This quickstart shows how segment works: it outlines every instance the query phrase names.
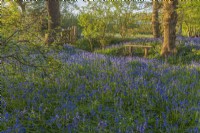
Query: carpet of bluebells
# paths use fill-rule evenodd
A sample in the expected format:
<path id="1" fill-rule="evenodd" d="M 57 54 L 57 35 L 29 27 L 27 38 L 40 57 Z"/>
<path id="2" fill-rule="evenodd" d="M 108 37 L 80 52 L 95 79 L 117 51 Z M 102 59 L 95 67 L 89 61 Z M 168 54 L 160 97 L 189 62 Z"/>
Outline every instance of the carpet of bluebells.
<path id="1" fill-rule="evenodd" d="M 49 66 L 44 72 L 43 68 L 36 68 L 23 65 L 4 64 L 0 69 L 2 86 L 1 93 L 1 110 L 0 129 L 1 133 L 20 132 L 18 133 L 33 132 L 82 132 L 89 133 L 100 132 L 133 133 L 155 133 L 159 132 L 176 133 L 200 133 L 200 66 L 198 62 L 188 65 L 181 66 L 173 65 L 154 59 L 148 59 L 136 57 L 117 57 L 104 55 L 95 53 L 91 53 L 76 49 L 70 45 L 65 45 L 62 50 L 56 52 L 52 50 L 47 56 L 51 56 L 55 59 L 52 65 L 59 64 L 59 67 L 52 68 Z M 33 56 L 35 59 L 37 56 Z"/>

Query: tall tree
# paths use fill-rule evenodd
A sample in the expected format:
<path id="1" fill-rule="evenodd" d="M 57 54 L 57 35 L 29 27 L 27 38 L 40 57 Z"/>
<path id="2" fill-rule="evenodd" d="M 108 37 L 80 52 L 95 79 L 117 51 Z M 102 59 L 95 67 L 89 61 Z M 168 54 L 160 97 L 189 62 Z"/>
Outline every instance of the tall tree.
<path id="1" fill-rule="evenodd" d="M 163 56 L 167 56 L 176 51 L 175 41 L 176 39 L 176 32 L 177 16 L 178 16 L 176 11 L 178 3 L 178 0 L 174 0 L 172 1 L 166 0 L 168 1 L 163 1 L 163 24 L 164 32 L 163 34 L 164 38 L 163 45 L 161 51 L 161 55 Z"/>
<path id="2" fill-rule="evenodd" d="M 111 26 L 109 27 L 112 21 L 112 17 L 113 15 L 111 11 L 112 5 L 113 4 L 109 2 L 107 3 L 102 3 L 102 1 L 100 0 L 96 0 L 98 1 L 88 2 L 86 7 L 85 9 L 80 12 L 83 12 L 79 15 L 78 22 L 79 20 L 79 25 L 83 28 L 82 31 L 82 32 L 84 36 L 89 42 L 91 51 L 93 51 L 94 47 L 93 44 L 93 40 L 98 40 L 102 48 L 105 48 L 109 41 L 108 33 Z"/>
<path id="3" fill-rule="evenodd" d="M 45 42 L 46 44 L 50 44 L 54 42 L 56 40 L 54 39 L 56 35 L 55 31 L 60 25 L 60 8 L 59 1 L 57 0 L 47 0 L 46 3 L 47 8 L 48 12 L 48 18 L 49 16 L 48 23 L 48 34 L 46 34 L 45 38 Z"/>
<path id="4" fill-rule="evenodd" d="M 159 38 L 160 36 L 160 31 L 159 24 L 160 26 L 159 21 L 158 13 L 159 9 L 159 5 L 158 0 L 153 0 L 153 5 L 152 20 L 152 26 L 153 34 L 154 38 Z"/>
<path id="5" fill-rule="evenodd" d="M 21 9 L 23 14 L 24 14 L 26 10 L 25 5 L 26 7 L 26 2 L 23 1 L 25 0 L 18 0 L 15 2 L 17 2 Z"/>
<path id="6" fill-rule="evenodd" d="M 133 16 L 133 11 L 136 11 L 136 9 L 139 9 L 139 3 L 137 6 L 137 2 L 133 1 L 112 1 L 113 9 L 112 7 L 114 14 L 114 18 L 116 25 L 115 23 L 114 30 L 119 33 L 122 38 L 124 38 L 128 36 L 130 36 L 130 34 L 128 34 L 128 30 L 130 29 L 130 25 L 134 23 L 134 17 L 136 16 Z"/>

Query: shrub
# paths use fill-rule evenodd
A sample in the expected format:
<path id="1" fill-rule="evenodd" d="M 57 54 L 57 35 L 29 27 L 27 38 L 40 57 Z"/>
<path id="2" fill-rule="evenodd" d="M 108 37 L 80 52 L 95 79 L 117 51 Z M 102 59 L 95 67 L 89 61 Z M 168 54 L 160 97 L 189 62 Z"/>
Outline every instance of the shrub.
<path id="1" fill-rule="evenodd" d="M 77 40 L 75 44 L 76 47 L 80 49 L 88 51 L 92 51 L 91 48 L 90 44 L 88 40 L 84 38 Z M 99 48 L 100 46 L 99 42 L 95 40 L 93 40 L 92 44 L 94 48 L 98 48 L 97 47 Z"/>

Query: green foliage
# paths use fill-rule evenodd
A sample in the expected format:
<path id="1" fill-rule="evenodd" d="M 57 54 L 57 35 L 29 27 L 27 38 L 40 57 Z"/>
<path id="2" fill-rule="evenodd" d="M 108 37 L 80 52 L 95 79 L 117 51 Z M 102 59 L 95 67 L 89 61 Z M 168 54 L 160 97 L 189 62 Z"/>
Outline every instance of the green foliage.
<path id="1" fill-rule="evenodd" d="M 31 45 L 42 43 L 43 39 L 43 34 L 41 33 L 41 29 L 42 23 L 40 22 L 41 16 L 42 16 L 44 12 L 40 12 L 39 15 L 36 15 L 32 16 L 31 12 L 27 12 L 26 14 L 22 14 L 18 7 L 18 5 L 14 2 L 10 1 L 3 5 L 2 12 L 2 24 L 1 31 L 3 38 L 4 38 L 3 43 L 7 43 L 11 40 L 13 40 L 17 42 L 24 43 Z"/>
<path id="2" fill-rule="evenodd" d="M 92 45 L 91 40 L 94 39 L 99 41 L 101 45 L 101 48 L 103 48 L 111 42 L 110 38 L 116 35 L 116 34 L 120 34 L 121 38 L 129 37 L 133 34 L 134 22 L 134 16 L 132 12 L 135 9 L 137 9 L 136 2 L 107 2 L 103 3 L 100 1 L 96 1 L 94 2 L 88 2 L 87 6 L 87 9 L 84 9 L 79 16 L 79 24 L 82 28 L 82 33 L 86 39 L 88 39 L 90 43 L 92 50 Z M 97 8 L 92 8 L 95 7 Z"/>
<path id="3" fill-rule="evenodd" d="M 78 26 L 78 15 L 73 13 L 76 8 L 75 8 L 76 6 L 75 1 L 60 1 L 61 13 L 62 14 L 61 19 L 61 27 L 63 28 L 67 28 L 73 26 Z"/>
<path id="4" fill-rule="evenodd" d="M 74 45 L 78 48 L 83 50 L 90 51 L 91 51 L 91 46 L 89 41 L 88 40 L 88 39 L 83 38 L 78 40 L 77 40 Z M 93 48 L 99 48 L 100 46 L 99 42 L 95 40 L 93 40 L 91 41 Z"/>
<path id="5" fill-rule="evenodd" d="M 178 52 L 177 54 L 172 56 L 168 58 L 167 57 L 167 62 L 171 64 L 176 64 L 174 65 L 183 64 L 189 64 L 193 61 L 198 62 L 200 61 L 200 50 L 198 50 L 194 47 L 193 46 L 189 47 L 188 46 L 180 45 L 178 48 L 177 46 Z"/>
<path id="6" fill-rule="evenodd" d="M 116 45 L 120 43 L 131 41 L 134 39 L 132 38 L 123 38 L 115 37 L 111 37 L 110 39 L 110 43 L 108 44 L 112 45 L 110 44 L 115 45 L 116 43 Z"/>
<path id="7" fill-rule="evenodd" d="M 88 38 L 88 40 L 90 44 L 91 50 L 93 50 L 93 47 L 92 40 L 98 40 L 100 43 L 102 48 L 104 48 L 107 44 L 108 38 L 106 37 L 106 33 L 108 29 L 109 19 L 110 21 L 108 14 L 106 17 L 105 12 L 106 11 L 110 10 L 105 8 L 107 8 L 107 6 L 104 6 L 98 2 L 97 3 L 93 2 L 95 3 L 88 3 L 88 5 L 89 11 L 82 13 L 79 16 L 79 23 L 82 28 L 82 33 L 87 40 Z M 99 8 L 94 10 L 93 8 L 94 4 L 100 4 Z"/>
<path id="8" fill-rule="evenodd" d="M 199 62 L 200 60 L 200 50 L 195 48 L 195 46 L 186 46 L 183 44 L 181 44 L 177 46 L 177 50 L 178 52 L 174 55 L 172 55 L 166 58 L 160 56 L 159 52 L 161 47 L 160 45 L 152 45 L 153 47 L 154 48 L 149 51 L 149 55 L 148 57 L 152 59 L 158 59 L 164 61 L 165 61 L 170 64 L 177 65 L 186 65 L 190 64 L 194 61 L 195 62 Z"/>
<path id="9" fill-rule="evenodd" d="M 113 19 L 114 19 L 113 23 L 113 27 L 114 31 L 120 34 L 122 38 L 124 38 L 130 36 L 132 33 L 133 28 L 135 28 L 134 23 L 135 25 L 135 16 L 132 12 L 138 8 L 137 5 L 137 3 L 133 1 L 128 1 L 124 2 L 122 1 L 118 2 L 112 1 L 114 2 L 111 2 L 113 6 L 114 11 L 113 12 Z"/>
<path id="10" fill-rule="evenodd" d="M 21 26 L 20 23 L 21 25 L 20 21 L 21 15 L 17 7 L 17 4 L 14 2 L 9 2 L 9 5 L 2 5 L 2 10 L 1 8 L 2 12 L 1 10 L 2 13 L 1 16 L 2 14 L 1 19 L 1 34 L 4 38 L 9 37 L 14 30 L 18 30 L 16 29 Z M 6 3 L 1 3 L 4 4 Z M 7 7 L 8 6 L 10 7 Z"/>
<path id="11" fill-rule="evenodd" d="M 191 36 L 198 35 L 200 34 L 200 24 L 199 26 L 200 20 L 200 15 L 197 13 L 200 12 L 200 1 L 196 1 L 198 0 L 190 2 L 188 1 L 183 1 L 179 2 L 178 12 L 179 18 L 179 26 L 183 31 L 183 35 Z M 182 27 L 180 27 L 181 26 L 182 24 Z"/>
<path id="12" fill-rule="evenodd" d="M 152 13 L 144 12 L 137 12 L 139 13 L 135 13 L 134 18 L 135 22 L 134 20 L 134 23 L 132 23 L 132 29 L 133 29 L 132 33 L 135 37 L 136 36 L 139 34 L 144 36 L 147 35 L 152 35 L 152 24 L 151 26 L 152 22 L 151 24 Z"/>
<path id="13" fill-rule="evenodd" d="M 130 54 L 127 50 L 126 52 L 124 47 L 114 47 L 112 48 L 108 48 L 100 50 L 97 50 L 94 52 L 108 55 L 117 56 L 130 56 Z M 143 57 L 144 56 L 144 52 L 143 49 L 136 48 L 135 50 L 134 48 L 134 53 L 133 51 L 131 56 L 136 56 Z"/>
<path id="14" fill-rule="evenodd" d="M 84 27 L 83 31 L 82 32 L 84 36 L 84 37 L 89 39 L 89 38 L 93 39 L 97 37 L 96 36 L 98 35 L 97 29 L 98 31 L 97 27 L 98 29 L 97 25 L 95 25 L 97 22 L 94 17 L 96 15 L 94 15 L 87 13 L 88 14 L 84 13 L 86 14 L 81 14 L 79 17 L 79 24 L 83 27 Z"/>
<path id="15" fill-rule="evenodd" d="M 177 48 L 178 51 L 176 55 L 173 55 L 166 58 L 161 57 L 159 53 L 161 48 L 161 44 L 159 43 L 147 43 L 146 45 L 154 46 L 148 51 L 148 56 L 147 58 L 153 59 L 157 59 L 165 61 L 167 61 L 167 63 L 177 65 L 184 65 L 192 63 L 193 61 L 195 62 L 199 62 L 200 60 L 200 50 L 195 48 L 196 47 L 192 46 L 189 47 L 182 44 L 178 45 Z M 124 51 L 124 47 L 123 46 L 119 47 L 115 46 L 117 47 L 106 48 L 108 49 L 96 50 L 95 52 L 108 55 L 117 56 L 126 56 L 130 55 L 128 51 Z M 144 50 L 140 48 L 136 48 L 132 53 L 132 56 L 136 56 L 143 57 L 144 55 Z"/>
<path id="16" fill-rule="evenodd" d="M 127 55 L 127 53 L 124 53 L 124 51 L 123 47 L 118 47 L 114 48 L 110 48 L 98 50 L 94 51 L 97 53 L 106 54 L 104 55 L 118 56 L 123 56 Z"/>
<path id="17" fill-rule="evenodd" d="M 95 52 L 108 55 L 117 56 L 130 56 L 130 55 L 129 51 L 125 51 L 125 48 L 122 46 L 117 46 L 118 43 L 120 43 L 128 41 L 133 41 L 133 39 L 129 38 L 121 39 L 123 38 L 116 38 L 110 41 L 113 43 L 117 43 L 115 44 L 117 45 L 109 48 L 98 50 L 95 51 Z M 161 44 L 159 43 L 145 43 L 145 45 L 152 46 L 152 48 L 148 50 L 148 58 L 160 58 L 160 54 L 159 53 L 161 48 Z M 134 48 L 131 56 L 136 56 L 143 57 L 144 55 L 144 49 L 138 48 Z M 138 45 L 141 45 L 141 43 L 140 41 Z"/>
<path id="18" fill-rule="evenodd" d="M 160 53 L 162 44 L 160 43 L 149 43 L 147 44 L 153 47 L 148 51 L 148 57 L 151 58 L 160 58 Z"/>

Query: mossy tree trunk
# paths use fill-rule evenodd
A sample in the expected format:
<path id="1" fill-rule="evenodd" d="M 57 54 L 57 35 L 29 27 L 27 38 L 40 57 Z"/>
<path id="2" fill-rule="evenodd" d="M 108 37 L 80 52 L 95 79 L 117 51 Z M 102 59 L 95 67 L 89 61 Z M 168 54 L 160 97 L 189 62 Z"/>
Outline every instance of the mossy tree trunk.
<path id="1" fill-rule="evenodd" d="M 60 9 L 59 0 L 47 0 L 46 3 L 48 14 L 48 32 L 45 37 L 45 43 L 49 45 L 50 44 L 54 42 L 55 40 L 56 34 L 56 30 L 60 25 Z"/>
<path id="2" fill-rule="evenodd" d="M 153 34 L 154 38 L 159 38 L 160 36 L 160 30 L 159 25 L 160 27 L 158 13 L 159 9 L 159 5 L 158 0 L 153 0 L 153 5 L 152 20 L 152 26 Z"/>
<path id="3" fill-rule="evenodd" d="M 164 39 L 161 51 L 161 55 L 164 56 L 166 56 L 171 55 L 171 54 L 176 52 L 175 39 L 176 41 L 176 31 L 177 17 L 177 13 L 176 11 L 178 3 L 178 0 L 174 0 L 172 1 L 166 0 L 168 1 L 163 1 L 163 24 L 164 34 L 163 32 Z"/>

